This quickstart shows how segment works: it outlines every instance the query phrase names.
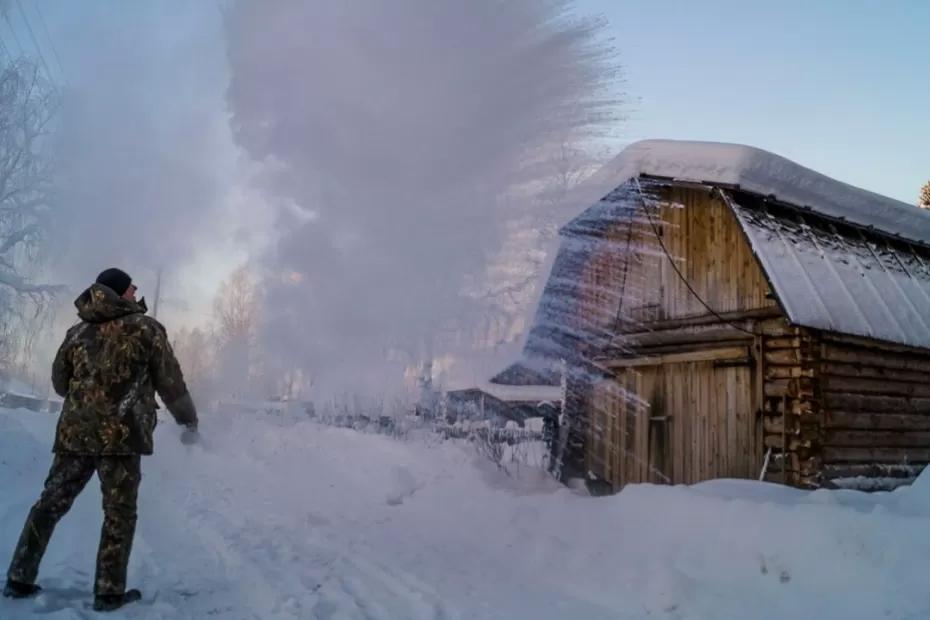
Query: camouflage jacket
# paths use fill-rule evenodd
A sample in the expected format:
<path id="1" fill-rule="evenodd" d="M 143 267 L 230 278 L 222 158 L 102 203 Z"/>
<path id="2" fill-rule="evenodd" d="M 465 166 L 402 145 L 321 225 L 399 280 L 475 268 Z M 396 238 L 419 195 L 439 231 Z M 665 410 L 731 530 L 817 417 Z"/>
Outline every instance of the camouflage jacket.
<path id="1" fill-rule="evenodd" d="M 151 454 L 153 450 L 153 433 L 156 422 L 156 391 L 179 424 L 197 423 L 197 415 L 183 378 L 179 364 L 170 346 L 164 327 L 153 318 L 145 316 L 143 305 L 122 298 L 109 288 L 95 283 L 75 300 L 81 322 L 70 329 L 54 360 L 51 378 L 55 391 L 65 399 L 58 423 L 54 452 L 90 455 L 120 455 Z"/>

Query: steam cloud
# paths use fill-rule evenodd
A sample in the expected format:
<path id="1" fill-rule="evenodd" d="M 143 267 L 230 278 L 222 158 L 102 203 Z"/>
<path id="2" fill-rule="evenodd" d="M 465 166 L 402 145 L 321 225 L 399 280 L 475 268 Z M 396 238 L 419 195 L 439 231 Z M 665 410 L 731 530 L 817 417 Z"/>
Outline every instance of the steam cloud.
<path id="1" fill-rule="evenodd" d="M 616 58 L 601 35 L 600 22 L 573 17 L 569 2 L 528 0 L 303 2 L 295 1 L 233 3 L 225 16 L 231 79 L 227 97 L 236 141 L 262 167 L 261 196 L 276 209 L 278 243 L 265 257 L 265 336 L 279 362 L 311 370 L 318 383 L 335 387 L 339 377 L 372 387 L 384 377 L 384 361 L 393 353 L 400 364 L 420 358 L 444 330 L 461 330 L 481 312 L 481 305 L 462 293 L 468 282 L 481 277 L 491 255 L 502 247 L 505 221 L 530 208 L 553 171 L 547 160 L 563 144 L 591 144 L 615 113 Z"/>

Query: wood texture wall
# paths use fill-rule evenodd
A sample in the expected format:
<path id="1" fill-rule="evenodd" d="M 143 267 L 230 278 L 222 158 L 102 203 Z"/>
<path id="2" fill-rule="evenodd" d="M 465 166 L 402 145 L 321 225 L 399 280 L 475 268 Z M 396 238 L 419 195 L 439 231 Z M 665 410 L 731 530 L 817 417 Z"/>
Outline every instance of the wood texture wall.
<path id="1" fill-rule="evenodd" d="M 777 306 L 766 280 L 731 211 L 717 196 L 701 189 L 665 188 L 661 201 L 650 201 L 648 211 L 641 209 L 628 219 L 613 224 L 593 252 L 583 273 L 584 319 L 608 329 L 634 330 L 656 322 L 708 315 L 707 309 L 677 274 L 662 247 L 674 258 L 679 271 L 701 299 L 718 313 L 731 313 Z M 661 234 L 662 244 L 656 238 L 655 229 Z"/>

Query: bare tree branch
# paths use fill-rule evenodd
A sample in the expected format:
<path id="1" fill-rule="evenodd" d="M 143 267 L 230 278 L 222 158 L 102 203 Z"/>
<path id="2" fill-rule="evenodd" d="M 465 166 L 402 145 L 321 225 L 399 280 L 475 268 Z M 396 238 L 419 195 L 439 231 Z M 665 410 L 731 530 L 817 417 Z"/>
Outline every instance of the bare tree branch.
<path id="1" fill-rule="evenodd" d="M 19 230 L 12 233 L 0 243 L 0 254 L 4 254 L 8 252 L 18 244 L 28 239 L 29 235 L 34 235 L 39 233 L 39 228 L 37 224 L 33 223 L 20 228 Z"/>
<path id="2" fill-rule="evenodd" d="M 51 284 L 33 284 L 21 276 L 7 271 L 0 271 L 0 284 L 10 287 L 20 293 L 27 294 L 53 295 L 63 292 L 68 289 L 63 285 Z"/>

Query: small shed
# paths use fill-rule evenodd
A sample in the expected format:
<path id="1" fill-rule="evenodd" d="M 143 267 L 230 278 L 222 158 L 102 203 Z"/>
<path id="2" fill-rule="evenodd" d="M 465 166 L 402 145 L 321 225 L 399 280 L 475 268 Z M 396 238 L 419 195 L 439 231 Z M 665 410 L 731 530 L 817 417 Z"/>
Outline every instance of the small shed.
<path id="1" fill-rule="evenodd" d="M 460 420 L 489 420 L 497 426 L 504 426 L 508 420 L 515 422 L 522 428 L 526 420 L 530 418 L 550 416 L 559 409 L 561 401 L 561 389 L 557 386 L 548 386 L 506 385 L 490 383 L 486 383 L 468 388 L 451 390 L 445 392 L 444 405 L 446 419 L 453 423 Z"/>
<path id="2" fill-rule="evenodd" d="M 653 140 L 633 144 L 600 172 L 587 190 L 599 186 L 596 202 L 561 229 L 561 242 L 520 362 L 491 381 L 506 382 L 525 368 L 552 384 L 557 364 L 566 363 L 567 390 L 558 460 L 562 476 L 582 476 L 615 491 L 632 482 L 691 483 L 718 477 L 759 478 L 802 487 L 848 487 L 887 489 L 911 481 L 930 460 L 930 212 L 836 181 L 771 153 L 741 145 Z"/>

